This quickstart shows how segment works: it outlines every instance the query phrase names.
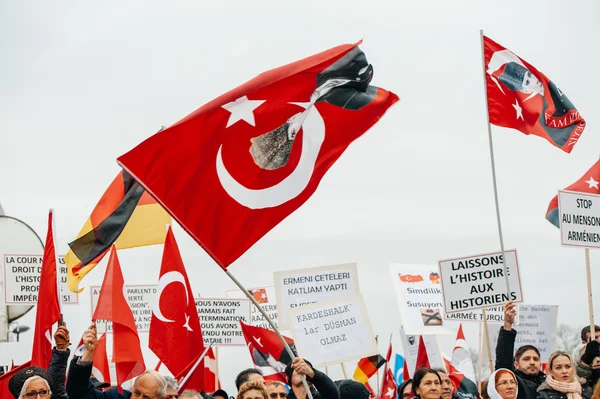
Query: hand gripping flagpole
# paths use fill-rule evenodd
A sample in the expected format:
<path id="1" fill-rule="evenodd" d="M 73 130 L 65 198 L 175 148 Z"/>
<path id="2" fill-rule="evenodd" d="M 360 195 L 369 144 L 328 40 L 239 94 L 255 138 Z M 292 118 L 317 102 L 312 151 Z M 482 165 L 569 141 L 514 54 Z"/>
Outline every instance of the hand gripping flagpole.
<path id="1" fill-rule="evenodd" d="M 260 305 L 249 291 L 227 270 L 224 271 L 229 277 L 244 293 L 251 301 L 254 305 L 267 321 L 271 327 L 275 332 L 280 340 L 283 344 L 285 349 L 288 353 L 293 361 L 296 357 L 296 356 L 293 352 L 277 327 L 266 312 Z M 313 399 L 311 392 L 304 375 L 300 375 L 303 384 L 309 399 Z"/>
<path id="2" fill-rule="evenodd" d="M 487 86 L 486 71 L 485 58 L 484 35 L 483 30 L 480 30 L 481 49 L 482 63 L 483 81 L 485 105 L 488 131 L 489 144 L 494 193 L 498 231 L 502 256 L 504 268 L 504 272 L 507 292 L 510 301 L 510 294 L 511 294 L 509 278 L 508 277 L 508 271 L 507 260 L 505 254 L 504 244 L 500 214 L 495 163 L 493 143 L 489 112 Z M 485 310 L 484 311 L 484 318 L 487 317 Z"/>

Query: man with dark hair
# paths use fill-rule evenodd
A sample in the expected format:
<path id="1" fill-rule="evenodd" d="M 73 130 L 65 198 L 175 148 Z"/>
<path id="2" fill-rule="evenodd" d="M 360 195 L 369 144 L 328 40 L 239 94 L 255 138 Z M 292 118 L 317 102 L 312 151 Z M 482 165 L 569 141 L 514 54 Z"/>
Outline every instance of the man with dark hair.
<path id="1" fill-rule="evenodd" d="M 253 368 L 249 368 L 240 372 L 237 376 L 235 380 L 236 388 L 239 392 L 240 386 L 249 381 L 259 381 L 265 384 L 265 381 L 262 373 L 259 369 Z"/>
<path id="2" fill-rule="evenodd" d="M 517 331 L 512 328 L 516 312 L 516 305 L 511 301 L 504 306 L 504 325 L 500 330 L 496 350 L 496 358 L 495 369 L 505 368 L 513 371 L 517 379 L 518 387 L 518 394 L 517 399 L 535 399 L 537 395 L 537 388 L 546 380 L 546 375 L 540 369 L 541 364 L 540 359 L 540 352 L 535 346 L 529 345 L 525 345 L 514 351 L 514 347 Z M 513 359 L 512 353 L 516 353 Z"/>
<path id="3" fill-rule="evenodd" d="M 439 374 L 441 381 L 441 399 L 457 399 L 456 392 L 455 394 L 456 389 L 454 385 L 448 375 L 445 369 L 438 368 L 434 370 Z"/>
<path id="4" fill-rule="evenodd" d="M 584 354 L 587 343 L 590 341 L 590 325 L 586 325 L 580 332 L 581 343 L 572 354 L 573 359 L 575 362 L 579 362 L 583 354 Z M 600 342 L 600 326 L 595 325 L 595 340 Z"/>
<path id="5" fill-rule="evenodd" d="M 325 374 L 320 371 L 313 368 L 311 363 L 301 358 L 297 357 L 286 366 L 285 373 L 290 387 L 290 391 L 288 395 L 288 399 L 307 399 L 308 395 L 302 381 L 302 375 L 306 378 L 307 383 L 311 392 L 313 399 L 340 399 L 340 393 L 335 383 Z"/>
<path id="6" fill-rule="evenodd" d="M 590 387 L 594 387 L 600 377 L 600 327 L 597 325 L 594 326 L 595 334 L 594 339 L 590 340 L 590 326 L 588 325 L 581 330 L 580 336 L 582 343 L 580 347 L 578 347 L 573 355 L 573 359 L 577 364 L 577 368 L 576 368 L 578 376 L 586 379 Z"/>

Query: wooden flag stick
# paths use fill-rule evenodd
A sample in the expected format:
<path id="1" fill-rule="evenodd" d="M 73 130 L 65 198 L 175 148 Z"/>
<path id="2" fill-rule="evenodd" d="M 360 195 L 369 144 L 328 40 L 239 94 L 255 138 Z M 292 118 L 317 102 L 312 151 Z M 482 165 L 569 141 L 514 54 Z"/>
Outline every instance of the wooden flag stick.
<path id="1" fill-rule="evenodd" d="M 595 327 L 593 311 L 592 293 L 591 276 L 590 261 L 589 248 L 585 248 L 586 272 L 587 281 L 588 299 L 589 312 L 590 328 L 590 343 L 595 337 Z"/>
<path id="2" fill-rule="evenodd" d="M 493 362 L 490 342 L 489 337 L 489 331 L 487 317 L 487 313 L 486 309 L 482 309 L 483 317 L 483 326 L 485 339 L 485 343 L 489 362 L 490 372 L 491 374 L 494 370 L 494 367 Z"/>
<path id="3" fill-rule="evenodd" d="M 478 380 L 479 392 L 481 392 L 482 375 L 482 371 L 483 349 L 483 341 L 482 337 L 483 333 L 483 325 L 479 323 L 479 330 L 478 355 L 479 353 L 478 360 L 478 366 L 477 364 L 478 370 Z"/>
<path id="4" fill-rule="evenodd" d="M 227 275 L 242 291 L 247 296 L 257 309 L 263 316 L 277 335 L 291 359 L 295 359 L 296 356 L 273 321 L 248 290 L 233 276 L 229 270 L 224 270 Z M 307 395 L 309 399 L 313 399 L 313 397 L 309 387 L 307 383 L 305 375 L 300 375 L 301 379 Z"/>
<path id="5" fill-rule="evenodd" d="M 219 372 L 219 351 L 218 353 L 219 347 L 217 346 L 216 345 L 214 353 L 215 355 L 215 390 L 219 389 L 219 376 L 218 378 Z"/>
<path id="6" fill-rule="evenodd" d="M 506 284 L 507 294 L 510 301 L 511 297 L 511 293 L 508 275 L 508 269 L 504 245 L 501 221 L 498 194 L 496 173 L 493 142 L 491 129 L 491 125 L 489 117 L 487 85 L 485 60 L 484 37 L 483 30 L 480 30 L 481 49 L 482 61 L 483 81 L 485 105 L 488 133 L 492 175 L 495 203 L 498 232 L 504 268 L 504 275 Z"/>
<path id="7" fill-rule="evenodd" d="M 344 363 L 342 363 L 344 362 L 340 363 L 344 377 L 344 379 L 348 379 L 346 369 Z"/>

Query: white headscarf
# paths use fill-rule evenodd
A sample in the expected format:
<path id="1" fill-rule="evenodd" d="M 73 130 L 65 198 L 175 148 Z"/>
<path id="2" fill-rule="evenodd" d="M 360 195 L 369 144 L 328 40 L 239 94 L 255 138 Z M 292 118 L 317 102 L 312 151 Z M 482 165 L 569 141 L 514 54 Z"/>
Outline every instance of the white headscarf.
<path id="1" fill-rule="evenodd" d="M 501 372 L 507 372 L 511 374 L 517 384 L 515 386 L 515 399 L 518 394 L 518 386 L 517 379 L 514 373 L 510 370 L 504 368 L 500 368 L 492 373 L 489 378 L 487 388 L 487 393 L 491 399 L 503 399 L 499 393 L 496 388 L 496 375 Z"/>
<path id="2" fill-rule="evenodd" d="M 23 384 L 21 391 L 19 395 L 18 399 L 24 399 L 27 392 L 27 388 L 30 382 L 34 380 L 39 379 L 43 380 L 46 384 L 46 385 L 49 392 L 48 398 L 52 395 L 49 384 L 45 379 L 40 376 L 36 375 L 34 375 L 26 380 Z"/>

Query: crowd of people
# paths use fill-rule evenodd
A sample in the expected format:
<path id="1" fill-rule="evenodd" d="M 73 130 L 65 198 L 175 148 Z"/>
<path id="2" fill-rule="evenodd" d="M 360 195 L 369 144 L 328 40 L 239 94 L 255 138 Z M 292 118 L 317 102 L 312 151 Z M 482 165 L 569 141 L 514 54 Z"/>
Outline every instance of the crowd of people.
<path id="1" fill-rule="evenodd" d="M 600 327 L 596 326 L 593 336 L 589 325 L 581 330 L 581 345 L 573 355 L 560 349 L 550 355 L 546 374 L 541 370 L 540 351 L 533 345 L 524 345 L 514 350 L 517 333 L 513 327 L 517 306 L 510 301 L 504 308 L 504 326 L 500 329 L 496 352 L 495 370 L 481 386 L 481 399 L 600 399 L 600 386 L 597 382 L 600 376 Z M 96 326 L 90 326 L 83 336 L 83 353 L 73 358 L 69 364 L 69 332 L 64 324 L 58 328 L 54 336 L 55 345 L 48 370 L 37 367 L 23 368 L 9 380 L 9 389 L 14 399 L 231 399 L 223 389 L 210 393 L 187 390 L 179 393 L 178 383 L 173 377 L 163 375 L 153 370 L 147 370 L 136 378 L 130 391 L 112 387 L 92 377 L 92 360 L 97 344 Z M 314 368 L 310 362 L 301 358 L 294 358 L 284 370 L 288 385 L 275 381 L 267 382 L 259 369 L 251 368 L 241 371 L 236 378 L 237 399 L 305 399 L 309 397 L 302 380 L 304 376 L 313 399 L 370 399 L 371 392 L 361 383 L 351 380 L 332 381 L 326 374 Z M 398 386 L 396 399 L 461 399 L 460 394 L 444 369 L 419 368 L 410 379 Z M 66 379 L 67 365 L 69 378 Z"/>

